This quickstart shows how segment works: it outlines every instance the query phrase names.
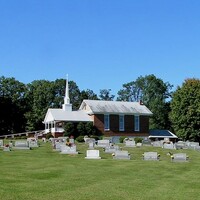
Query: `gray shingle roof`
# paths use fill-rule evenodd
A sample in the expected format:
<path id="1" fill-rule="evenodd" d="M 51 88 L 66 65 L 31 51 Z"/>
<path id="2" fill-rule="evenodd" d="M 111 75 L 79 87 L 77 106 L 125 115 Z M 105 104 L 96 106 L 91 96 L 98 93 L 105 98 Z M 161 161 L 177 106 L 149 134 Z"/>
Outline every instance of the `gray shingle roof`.
<path id="1" fill-rule="evenodd" d="M 111 101 L 93 100 L 83 100 L 82 105 L 81 103 L 80 109 L 82 110 L 86 109 L 86 112 L 89 114 L 107 113 L 112 114 L 131 114 L 148 115 L 152 115 L 153 113 L 144 105 L 142 105 L 138 102 L 131 102 L 115 101 Z"/>
<path id="2" fill-rule="evenodd" d="M 85 112 L 80 110 L 78 111 L 65 111 L 62 109 L 50 109 L 52 108 L 48 109 L 46 116 L 44 121 L 48 122 L 49 121 L 66 121 L 77 122 L 81 122 L 81 121 L 83 122 L 92 121 L 92 120 L 89 115 Z"/>

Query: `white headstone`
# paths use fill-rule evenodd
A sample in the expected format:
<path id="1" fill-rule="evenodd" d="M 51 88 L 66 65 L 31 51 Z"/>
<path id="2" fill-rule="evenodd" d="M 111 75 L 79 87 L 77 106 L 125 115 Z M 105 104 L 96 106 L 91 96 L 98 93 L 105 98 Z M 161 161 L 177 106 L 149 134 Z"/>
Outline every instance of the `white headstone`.
<path id="1" fill-rule="evenodd" d="M 125 141 L 125 146 L 128 147 L 135 147 L 136 146 L 135 141 L 132 141 L 129 140 Z"/>
<path id="2" fill-rule="evenodd" d="M 101 159 L 100 155 L 99 154 L 99 150 L 87 150 L 86 155 L 86 157 L 84 158 L 89 159 Z"/>

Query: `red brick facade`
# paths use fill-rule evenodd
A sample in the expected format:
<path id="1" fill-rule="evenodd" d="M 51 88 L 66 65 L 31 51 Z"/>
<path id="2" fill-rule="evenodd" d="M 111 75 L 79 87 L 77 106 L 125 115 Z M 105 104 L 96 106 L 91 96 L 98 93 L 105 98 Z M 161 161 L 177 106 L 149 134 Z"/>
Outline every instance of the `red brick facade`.
<path id="1" fill-rule="evenodd" d="M 107 130 L 104 130 L 104 115 L 102 114 L 97 114 L 99 115 L 94 115 L 94 125 L 103 135 L 108 136 L 123 136 L 121 135 L 130 136 L 137 136 L 135 137 L 143 136 L 145 137 L 149 135 L 149 116 L 140 116 L 140 126 L 139 131 L 134 131 L 134 115 L 124 115 L 124 131 L 119 131 L 119 115 L 109 115 L 110 117 L 110 128 L 107 132 Z"/>

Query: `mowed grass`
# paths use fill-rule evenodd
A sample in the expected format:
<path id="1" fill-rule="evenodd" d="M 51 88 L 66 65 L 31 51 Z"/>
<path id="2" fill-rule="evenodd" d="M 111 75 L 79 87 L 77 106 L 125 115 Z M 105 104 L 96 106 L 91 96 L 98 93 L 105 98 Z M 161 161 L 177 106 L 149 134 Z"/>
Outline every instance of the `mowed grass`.
<path id="1" fill-rule="evenodd" d="M 41 146 L 32 150 L 14 150 L 10 152 L 4 152 L 0 149 L 0 199 L 7 200 L 53 200 L 57 199 L 68 200 L 114 200 L 122 199 L 133 200 L 160 200 L 164 199 L 171 200 L 179 200 L 200 199 L 200 192 L 199 188 L 200 182 L 200 152 L 192 150 L 174 150 L 169 152 L 186 152 L 190 158 L 189 162 L 181 163 L 172 163 L 168 154 L 169 150 L 156 147 L 146 146 L 139 148 L 127 148 L 123 147 L 124 150 L 128 150 L 131 155 L 131 160 L 113 160 L 111 154 L 107 154 L 103 152 L 102 148 L 99 148 L 100 152 L 101 160 L 92 160 L 84 159 L 88 145 L 82 144 L 77 144 L 77 148 L 80 153 L 77 155 L 64 155 L 52 150 L 51 143 L 41 143 Z M 142 160 L 142 154 L 146 151 L 156 151 L 161 154 L 160 161 L 146 161 Z"/>

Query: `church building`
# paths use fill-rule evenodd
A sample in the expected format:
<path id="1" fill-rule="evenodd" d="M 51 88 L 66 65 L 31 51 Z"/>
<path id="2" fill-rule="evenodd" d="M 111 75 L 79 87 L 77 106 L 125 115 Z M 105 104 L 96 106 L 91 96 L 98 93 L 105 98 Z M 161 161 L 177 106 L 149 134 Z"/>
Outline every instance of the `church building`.
<path id="1" fill-rule="evenodd" d="M 144 138 L 149 136 L 149 118 L 153 113 L 144 105 L 140 102 L 109 101 L 95 100 L 84 100 L 77 111 L 72 111 L 72 104 L 70 104 L 69 91 L 68 82 L 68 78 L 66 81 L 66 88 L 65 92 L 64 103 L 61 109 L 49 108 L 47 112 L 44 120 L 45 128 L 45 133 L 51 132 L 54 137 L 62 136 L 64 132 L 64 127 L 63 129 L 64 122 L 70 122 L 74 123 L 83 122 L 93 122 L 93 124 L 102 135 L 113 138 L 122 136 L 133 137 L 140 137 Z"/>

